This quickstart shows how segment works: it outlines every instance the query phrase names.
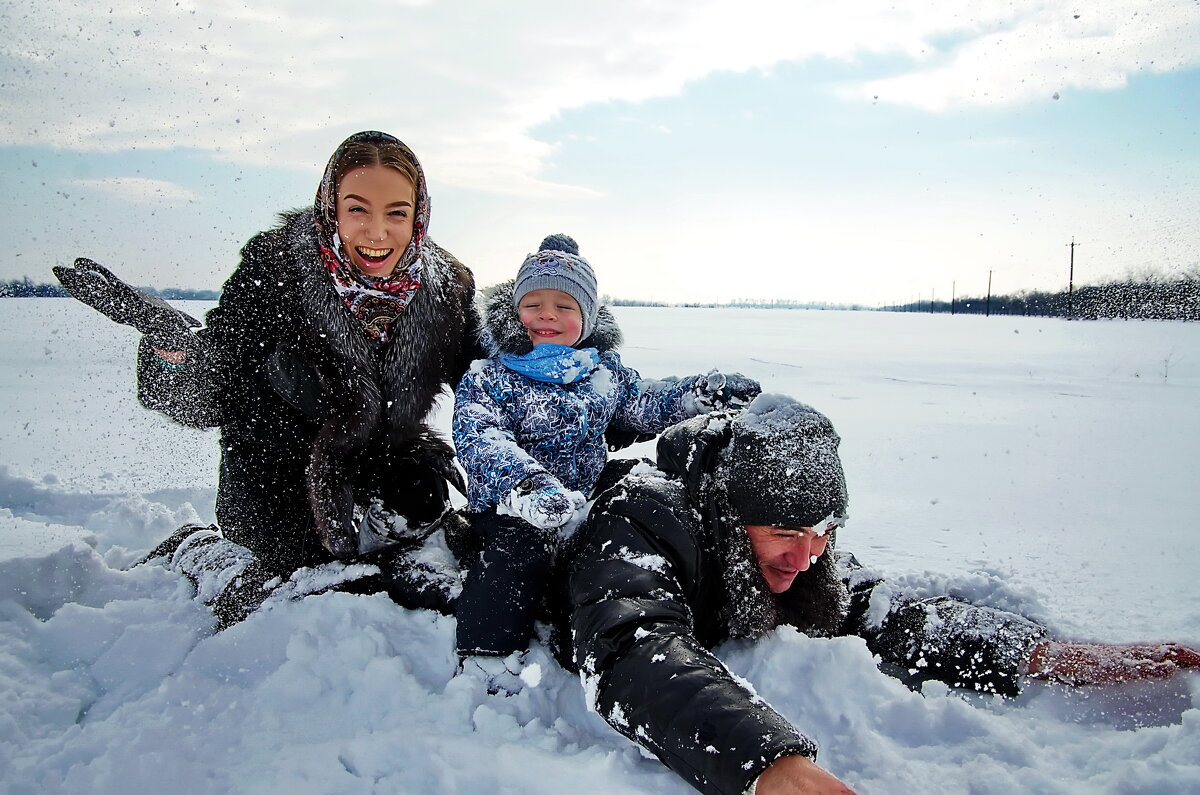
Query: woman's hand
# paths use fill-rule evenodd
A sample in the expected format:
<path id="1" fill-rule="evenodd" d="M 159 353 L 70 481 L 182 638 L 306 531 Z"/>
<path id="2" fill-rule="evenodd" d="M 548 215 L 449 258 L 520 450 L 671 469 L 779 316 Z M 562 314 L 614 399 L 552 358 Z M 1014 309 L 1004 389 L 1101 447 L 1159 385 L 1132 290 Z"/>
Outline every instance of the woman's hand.
<path id="1" fill-rule="evenodd" d="M 77 258 L 72 267 L 56 266 L 52 269 L 56 277 L 73 297 L 87 304 L 116 322 L 134 327 L 159 347 L 178 350 L 190 347 L 195 339 L 190 329 L 202 326 L 198 320 L 172 307 L 160 297 L 129 286 L 105 267 L 85 258 Z"/>
<path id="2" fill-rule="evenodd" d="M 806 757 L 795 755 L 781 757 L 769 766 L 758 778 L 754 790 L 755 795 L 809 795 L 853 795 L 853 791 L 831 774 Z"/>
<path id="3" fill-rule="evenodd" d="M 1116 645 L 1063 643 L 1053 641 L 1043 641 L 1033 648 L 1027 672 L 1036 678 L 1051 680 L 1071 685 L 1104 685 L 1136 680 L 1168 679 L 1181 669 L 1200 669 L 1200 651 L 1176 643 Z"/>

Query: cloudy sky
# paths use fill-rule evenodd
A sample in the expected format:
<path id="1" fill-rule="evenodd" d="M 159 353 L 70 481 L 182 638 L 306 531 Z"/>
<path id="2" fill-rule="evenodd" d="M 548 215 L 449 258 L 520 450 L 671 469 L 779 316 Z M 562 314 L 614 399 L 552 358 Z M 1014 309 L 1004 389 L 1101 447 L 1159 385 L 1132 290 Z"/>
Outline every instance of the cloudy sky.
<path id="1" fill-rule="evenodd" d="M 994 292 L 1065 288 L 1073 237 L 1077 284 L 1157 269 L 1170 274 L 1200 266 L 1200 8 L 1196 0 L 1094 0 L 1074 5 L 1036 0 L 830 3 L 819 0 L 670 0 L 573 4 L 547 0 L 358 0 L 354 3 L 225 0 L 79 4 L 76 0 L 6 0 L 0 12 L 0 277 L 51 281 L 50 266 L 88 255 L 138 284 L 216 289 L 235 265 L 241 244 L 282 210 L 310 203 L 324 162 L 340 140 L 358 129 L 383 129 L 410 143 L 425 164 L 433 199 L 432 236 L 474 269 L 481 286 L 509 277 L 546 233 L 574 235 L 598 272 L 602 292 L 618 297 L 672 301 L 771 298 L 874 305 L 985 292 L 991 272 Z"/>

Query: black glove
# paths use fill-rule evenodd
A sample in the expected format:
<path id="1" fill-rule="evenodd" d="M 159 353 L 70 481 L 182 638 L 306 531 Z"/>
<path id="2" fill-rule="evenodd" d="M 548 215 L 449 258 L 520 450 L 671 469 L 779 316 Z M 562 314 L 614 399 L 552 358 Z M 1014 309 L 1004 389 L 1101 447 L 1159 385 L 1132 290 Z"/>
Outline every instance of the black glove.
<path id="1" fill-rule="evenodd" d="M 693 389 L 697 404 L 706 412 L 732 407 L 741 409 L 761 393 L 761 387 L 758 382 L 739 373 L 725 374 L 713 369 L 706 376 L 699 376 Z"/>
<path id="2" fill-rule="evenodd" d="M 611 452 L 617 452 L 633 444 L 653 440 L 657 434 L 620 429 L 610 425 L 605 431 L 604 436 L 607 448 Z"/>
<path id="3" fill-rule="evenodd" d="M 189 350 L 195 348 L 195 338 L 189 329 L 202 326 L 199 321 L 174 308 L 158 297 L 129 286 L 104 267 L 86 258 L 77 258 L 73 267 L 56 266 L 52 269 L 56 277 L 72 296 L 119 323 L 132 326 L 146 336 L 154 348 L 166 351 Z"/>

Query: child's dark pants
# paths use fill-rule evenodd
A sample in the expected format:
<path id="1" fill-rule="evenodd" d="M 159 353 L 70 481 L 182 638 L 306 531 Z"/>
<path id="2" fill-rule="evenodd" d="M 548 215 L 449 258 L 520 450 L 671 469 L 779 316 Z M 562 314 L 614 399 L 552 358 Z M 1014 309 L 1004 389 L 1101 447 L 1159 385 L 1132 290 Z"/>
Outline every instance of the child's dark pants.
<path id="1" fill-rule="evenodd" d="M 504 656 L 527 648 L 549 576 L 557 531 L 539 529 L 516 517 L 498 514 L 492 509 L 472 516 L 472 529 L 483 542 L 483 551 L 478 561 L 471 565 L 457 603 L 457 648 L 460 656 L 477 655 Z"/>

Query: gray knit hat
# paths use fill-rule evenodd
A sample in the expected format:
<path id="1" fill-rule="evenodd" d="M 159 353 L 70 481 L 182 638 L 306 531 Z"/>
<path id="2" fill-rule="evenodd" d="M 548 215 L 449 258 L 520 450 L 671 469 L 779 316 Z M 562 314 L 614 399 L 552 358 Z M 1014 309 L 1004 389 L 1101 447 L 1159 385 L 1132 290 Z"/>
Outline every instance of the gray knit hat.
<path id="1" fill-rule="evenodd" d="M 766 525 L 791 528 L 814 526 L 831 515 L 846 517 L 848 498 L 843 469 L 837 452 L 840 440 L 829 419 L 818 411 L 787 396 L 762 394 L 730 422 L 730 439 L 716 468 L 715 476 L 724 486 L 737 520 L 744 525 Z"/>
<path id="2" fill-rule="evenodd" d="M 513 294 L 514 307 L 518 307 L 526 294 L 539 289 L 552 289 L 562 291 L 576 300 L 580 307 L 582 318 L 581 342 L 590 336 L 594 327 L 598 308 L 597 283 L 592 269 L 588 261 L 579 255 L 578 245 L 570 236 L 554 233 L 543 240 L 537 253 L 528 255 L 521 266 L 515 279 Z"/>

